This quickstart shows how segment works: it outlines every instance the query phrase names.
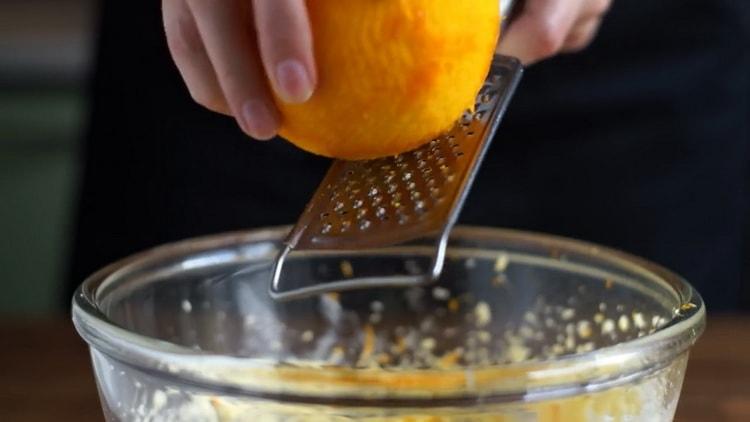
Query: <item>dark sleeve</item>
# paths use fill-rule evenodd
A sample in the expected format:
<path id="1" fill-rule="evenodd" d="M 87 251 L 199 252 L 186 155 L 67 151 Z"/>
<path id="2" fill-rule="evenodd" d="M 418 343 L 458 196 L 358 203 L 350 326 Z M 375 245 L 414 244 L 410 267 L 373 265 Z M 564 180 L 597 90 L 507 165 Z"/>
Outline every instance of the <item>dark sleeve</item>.
<path id="1" fill-rule="evenodd" d="M 750 284 L 749 259 L 750 190 L 749 77 L 748 19 L 750 2 L 739 0 L 662 0 L 649 2 L 616 1 L 594 45 L 582 54 L 561 56 L 528 69 L 473 192 L 463 220 L 477 224 L 491 224 L 554 233 L 594 241 L 636 253 L 674 269 L 696 285 L 705 296 L 709 309 L 737 309 Z"/>

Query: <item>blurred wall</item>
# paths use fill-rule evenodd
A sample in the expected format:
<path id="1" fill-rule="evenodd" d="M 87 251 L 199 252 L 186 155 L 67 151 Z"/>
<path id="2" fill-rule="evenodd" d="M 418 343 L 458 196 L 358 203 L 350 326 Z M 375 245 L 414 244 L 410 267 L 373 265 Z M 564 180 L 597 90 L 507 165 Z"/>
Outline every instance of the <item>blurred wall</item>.
<path id="1" fill-rule="evenodd" d="M 1 0 L 0 5 L 0 279 L 3 287 L 0 296 L 0 314 L 27 314 L 59 312 L 59 295 L 64 281 L 72 201 L 76 172 L 76 151 L 86 114 L 84 91 L 88 74 L 96 3 L 92 0 Z"/>

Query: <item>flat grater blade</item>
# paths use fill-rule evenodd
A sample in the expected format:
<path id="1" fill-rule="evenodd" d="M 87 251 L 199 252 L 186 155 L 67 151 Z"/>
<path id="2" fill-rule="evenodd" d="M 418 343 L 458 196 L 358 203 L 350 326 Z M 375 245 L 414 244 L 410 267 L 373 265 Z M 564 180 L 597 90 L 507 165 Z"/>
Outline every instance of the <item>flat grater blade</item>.
<path id="1" fill-rule="evenodd" d="M 488 78 L 478 94 L 474 110 L 465 112 L 449 131 L 417 149 L 397 156 L 363 161 L 335 161 L 285 242 L 286 246 L 276 258 L 270 294 L 278 300 L 296 299 L 333 291 L 390 286 L 401 287 L 426 284 L 436 280 L 441 273 L 450 230 L 456 222 L 470 187 L 522 74 L 522 67 L 518 59 L 495 54 Z M 393 269 L 394 265 L 383 265 L 383 274 L 356 275 L 350 274 L 321 281 L 307 274 L 285 270 L 285 264 L 294 254 L 309 259 L 325 260 L 329 253 L 347 251 L 361 255 L 363 251 L 374 251 L 425 239 L 435 242 L 435 252 L 429 262 L 416 268 Z"/>

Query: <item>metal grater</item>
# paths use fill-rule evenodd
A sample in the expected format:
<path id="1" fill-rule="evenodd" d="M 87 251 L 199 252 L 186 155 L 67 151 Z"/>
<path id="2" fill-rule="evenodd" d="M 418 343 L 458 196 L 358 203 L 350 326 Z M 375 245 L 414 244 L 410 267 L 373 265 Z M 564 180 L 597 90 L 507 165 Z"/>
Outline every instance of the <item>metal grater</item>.
<path id="1" fill-rule="evenodd" d="M 479 92 L 474 110 L 465 112 L 450 131 L 415 150 L 397 156 L 365 161 L 335 161 L 285 242 L 286 246 L 276 259 L 270 292 L 273 297 L 280 300 L 296 299 L 333 291 L 390 286 L 399 287 L 427 284 L 437 279 L 441 273 L 450 230 L 454 226 L 473 180 L 522 74 L 522 66 L 517 59 L 495 54 L 488 78 Z M 424 271 L 411 269 L 397 273 L 346 277 L 320 282 L 311 277 L 309 282 L 301 283 L 301 276 L 285 277 L 285 262 L 295 253 L 322 260 L 327 252 L 356 251 L 372 251 L 425 238 L 434 239 L 435 253 Z"/>
<path id="2" fill-rule="evenodd" d="M 474 109 L 465 112 L 451 130 L 418 149 L 397 156 L 365 161 L 335 161 L 285 242 L 285 247 L 275 260 L 270 295 L 279 300 L 289 300 L 342 290 L 382 287 L 404 287 L 422 285 L 437 280 L 442 271 L 449 234 L 457 219 L 474 178 L 520 79 L 523 70 L 519 60 L 495 54 L 489 74 L 477 97 Z M 305 259 L 317 259 L 325 269 L 326 255 L 340 256 L 343 250 L 355 255 L 372 254 L 384 248 L 427 240 L 435 244 L 434 254 L 422 267 L 414 260 L 405 261 L 402 268 L 394 268 L 392 260 L 383 260 L 383 274 L 344 274 L 324 281 L 306 271 L 299 273 L 285 270 L 285 264 L 294 253 Z M 520 1 L 501 0 L 500 11 L 504 19 L 511 18 Z"/>

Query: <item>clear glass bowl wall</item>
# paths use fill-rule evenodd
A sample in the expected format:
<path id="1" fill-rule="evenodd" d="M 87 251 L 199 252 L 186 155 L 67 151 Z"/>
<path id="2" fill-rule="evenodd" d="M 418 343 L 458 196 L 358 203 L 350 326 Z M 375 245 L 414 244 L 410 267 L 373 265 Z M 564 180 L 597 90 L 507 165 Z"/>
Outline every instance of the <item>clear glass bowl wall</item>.
<path id="1" fill-rule="evenodd" d="M 90 345 L 102 402 L 108 420 L 200 421 L 287 420 L 388 420 L 595 421 L 606 420 L 669 421 L 673 417 L 690 348 L 704 328 L 705 310 L 699 295 L 680 277 L 654 264 L 626 254 L 582 242 L 543 235 L 495 229 L 463 227 L 454 231 L 443 276 L 437 284 L 419 288 L 352 291 L 281 303 L 268 296 L 271 265 L 288 227 L 200 238 L 157 248 L 108 266 L 85 281 L 74 298 L 73 315 L 78 330 Z M 385 266 L 406 271 L 432 252 L 427 244 L 371 252 L 310 255 L 295 258 L 292 266 L 297 276 L 319 280 L 375 271 Z"/>

